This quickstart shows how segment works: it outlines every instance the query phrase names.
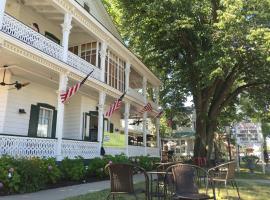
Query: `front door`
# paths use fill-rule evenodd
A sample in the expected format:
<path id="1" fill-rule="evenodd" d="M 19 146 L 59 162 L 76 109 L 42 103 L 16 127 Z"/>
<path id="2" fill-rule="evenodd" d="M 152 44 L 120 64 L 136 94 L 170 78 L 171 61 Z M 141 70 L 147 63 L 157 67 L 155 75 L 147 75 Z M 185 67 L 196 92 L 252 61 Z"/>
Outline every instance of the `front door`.
<path id="1" fill-rule="evenodd" d="M 98 112 L 96 111 L 91 111 L 87 113 L 85 113 L 84 118 L 84 140 L 90 141 L 93 142 L 97 142 L 98 140 Z"/>

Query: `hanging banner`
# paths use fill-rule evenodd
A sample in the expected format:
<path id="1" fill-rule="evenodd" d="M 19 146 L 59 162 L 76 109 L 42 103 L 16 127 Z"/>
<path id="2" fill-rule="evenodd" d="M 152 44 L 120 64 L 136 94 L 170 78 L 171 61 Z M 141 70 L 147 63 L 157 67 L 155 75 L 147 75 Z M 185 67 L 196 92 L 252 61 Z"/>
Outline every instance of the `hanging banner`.
<path id="1" fill-rule="evenodd" d="M 123 134 L 118 133 L 114 133 L 104 132 L 103 146 L 106 147 L 114 147 L 125 148 L 125 135 Z"/>

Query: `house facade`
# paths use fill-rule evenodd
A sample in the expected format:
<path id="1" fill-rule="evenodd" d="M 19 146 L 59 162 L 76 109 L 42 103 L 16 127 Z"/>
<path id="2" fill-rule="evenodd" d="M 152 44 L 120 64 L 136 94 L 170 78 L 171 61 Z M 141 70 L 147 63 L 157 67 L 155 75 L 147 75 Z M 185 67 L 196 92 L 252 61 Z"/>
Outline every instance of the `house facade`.
<path id="1" fill-rule="evenodd" d="M 117 154 L 124 153 L 129 156 L 147 155 L 154 156 L 159 156 L 159 119 L 154 117 L 158 114 L 158 93 L 161 82 L 131 51 L 126 48 L 108 14 L 100 1 L 92 0 L 45 0 L 41 1 L 31 0 L 0 0 L 0 144 L 0 154 L 29 157 L 37 156 L 42 157 L 56 157 L 58 161 L 66 157 L 73 158 L 78 155 L 87 159 L 99 156 L 105 132 L 114 137 L 118 134 L 124 140 L 124 145 L 117 147 L 105 146 L 106 154 Z M 92 70 L 94 71 L 75 95 L 63 104 L 59 94 L 82 80 Z M 113 102 L 124 93 L 126 92 L 120 109 L 109 118 L 103 116 Z M 152 104 L 153 110 L 140 115 L 139 111 L 148 103 Z M 18 90 L 6 84 L 17 82 L 25 86 Z M 133 125 L 128 125 L 139 117 L 142 123 Z M 153 96 L 148 95 L 147 90 L 153 90 Z"/>

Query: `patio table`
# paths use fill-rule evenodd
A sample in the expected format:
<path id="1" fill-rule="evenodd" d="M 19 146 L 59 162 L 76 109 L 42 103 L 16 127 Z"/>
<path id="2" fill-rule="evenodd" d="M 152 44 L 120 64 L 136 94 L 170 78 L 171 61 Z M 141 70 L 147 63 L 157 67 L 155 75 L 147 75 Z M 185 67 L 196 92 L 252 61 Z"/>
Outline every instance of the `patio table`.
<path id="1" fill-rule="evenodd" d="M 150 200 L 154 199 L 153 198 L 153 197 L 157 197 L 158 199 L 162 199 L 160 198 L 165 197 L 165 193 L 164 189 L 165 189 L 164 187 L 162 191 L 160 191 L 159 183 L 160 185 L 160 180 L 159 180 L 158 176 L 162 176 L 162 181 L 161 181 L 164 185 L 166 183 L 164 183 L 166 172 L 164 171 L 150 171 L 146 173 L 150 176 Z M 153 189 L 153 184 L 155 181 L 155 177 L 157 178 L 156 183 L 157 191 L 154 192 Z M 169 174 L 171 174 L 170 172 Z"/>

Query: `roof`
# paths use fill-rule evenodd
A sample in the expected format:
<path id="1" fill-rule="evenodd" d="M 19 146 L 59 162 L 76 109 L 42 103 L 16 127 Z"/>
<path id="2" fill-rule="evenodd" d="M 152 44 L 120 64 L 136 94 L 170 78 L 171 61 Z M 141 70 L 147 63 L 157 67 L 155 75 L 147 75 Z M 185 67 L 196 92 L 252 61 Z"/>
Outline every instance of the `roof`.
<path id="1" fill-rule="evenodd" d="M 172 137 L 177 138 L 184 138 L 191 137 L 195 137 L 195 132 L 193 131 L 182 131 L 178 132 L 175 132 L 172 136 Z"/>

